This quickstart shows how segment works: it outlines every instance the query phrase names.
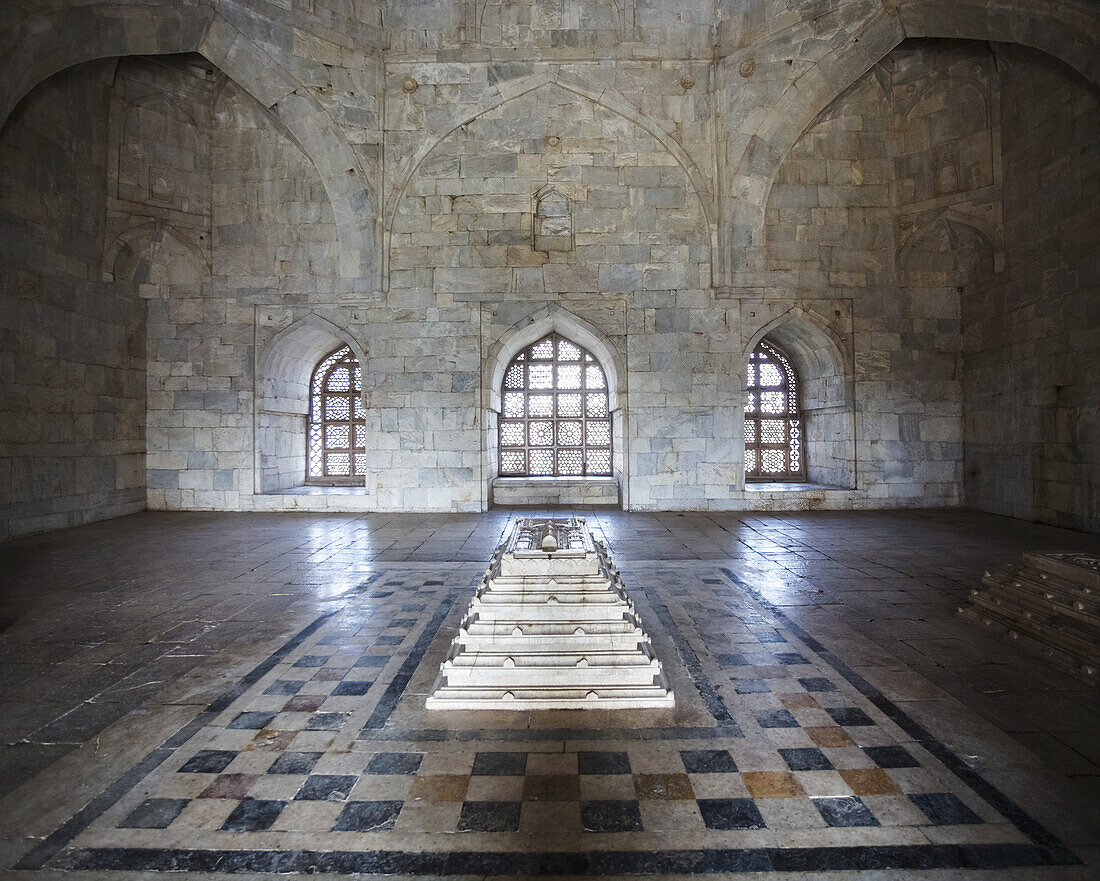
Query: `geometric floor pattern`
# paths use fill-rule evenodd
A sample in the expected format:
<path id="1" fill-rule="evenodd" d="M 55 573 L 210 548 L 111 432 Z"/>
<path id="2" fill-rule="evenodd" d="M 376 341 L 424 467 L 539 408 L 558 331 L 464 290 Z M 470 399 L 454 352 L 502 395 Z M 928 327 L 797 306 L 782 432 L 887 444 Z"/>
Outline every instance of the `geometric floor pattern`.
<path id="1" fill-rule="evenodd" d="M 675 710 L 529 712 L 426 710 L 423 703 L 484 567 L 471 564 L 386 567 L 354 590 L 339 611 L 318 618 L 21 859 L 20 869 L 237 872 L 392 873 L 419 875 L 601 875 L 1070 865 L 1076 856 L 936 738 L 760 595 L 732 569 L 694 563 L 623 569 L 623 578 L 676 693 Z"/>

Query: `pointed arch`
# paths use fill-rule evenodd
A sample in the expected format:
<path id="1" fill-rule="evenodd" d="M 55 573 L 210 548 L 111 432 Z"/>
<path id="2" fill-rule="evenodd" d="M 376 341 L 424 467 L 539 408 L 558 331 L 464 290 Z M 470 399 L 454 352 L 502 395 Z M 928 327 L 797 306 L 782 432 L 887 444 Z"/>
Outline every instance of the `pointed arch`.
<path id="1" fill-rule="evenodd" d="M 585 348 L 600 362 L 608 383 L 609 407 L 613 412 L 625 406 L 625 362 L 616 345 L 595 326 L 556 304 L 549 304 L 532 313 L 514 325 L 490 348 L 483 362 L 483 374 L 485 378 L 486 406 L 499 413 L 501 408 L 500 391 L 507 367 L 520 351 L 550 333 L 557 333 Z"/>
<path id="2" fill-rule="evenodd" d="M 700 205 L 708 231 L 713 260 L 719 259 L 714 205 L 711 190 L 695 162 L 679 142 L 657 121 L 632 105 L 617 91 L 608 87 L 596 86 L 554 69 L 497 83 L 486 88 L 474 110 L 454 116 L 424 139 L 399 167 L 395 175 L 395 183 L 383 212 L 383 245 L 382 249 L 384 289 L 388 290 L 390 242 L 399 207 L 409 183 L 432 151 L 457 130 L 476 121 L 480 117 L 513 100 L 545 86 L 554 86 L 582 97 L 637 125 L 657 140 L 683 170 Z"/>
<path id="3" fill-rule="evenodd" d="M 348 346 L 365 372 L 366 366 L 366 348 L 344 328 L 314 312 L 310 312 L 273 335 L 257 353 L 255 372 L 254 448 L 255 452 L 255 492 L 265 493 L 302 485 L 306 482 L 307 435 L 310 406 L 310 384 L 317 365 L 337 348 Z M 360 404 L 365 414 L 368 406 L 368 383 L 364 381 Z"/>
<path id="4" fill-rule="evenodd" d="M 813 483 L 849 488 L 855 487 L 857 479 L 853 354 L 850 345 L 810 309 L 796 305 L 762 326 L 750 337 L 742 352 L 742 364 L 746 364 L 761 340 L 771 342 L 789 358 L 798 374 L 801 384 L 800 410 L 802 415 L 806 478 Z M 741 430 L 742 414 L 737 421 L 737 428 Z"/>
<path id="5" fill-rule="evenodd" d="M 812 371 L 816 374 L 829 369 L 850 379 L 852 358 L 851 345 L 814 312 L 799 305 L 795 305 L 767 322 L 751 336 L 742 353 L 742 360 L 746 360 L 761 340 L 767 337 L 775 339 L 787 355 L 795 359 L 800 371 Z"/>
<path id="6" fill-rule="evenodd" d="M 366 364 L 366 348 L 344 328 L 314 312 L 310 312 L 275 334 L 257 355 L 257 398 L 265 409 L 304 413 L 302 401 L 308 408 L 308 398 L 305 394 L 317 363 L 337 346 L 343 344 L 349 346 L 361 364 Z"/>

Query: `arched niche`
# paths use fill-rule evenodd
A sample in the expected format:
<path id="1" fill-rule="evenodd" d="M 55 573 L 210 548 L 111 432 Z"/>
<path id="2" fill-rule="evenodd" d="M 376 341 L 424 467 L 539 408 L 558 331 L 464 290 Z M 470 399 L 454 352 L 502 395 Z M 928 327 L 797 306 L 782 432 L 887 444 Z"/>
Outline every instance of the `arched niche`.
<path id="1" fill-rule="evenodd" d="M 754 334 L 742 353 L 742 364 L 747 364 L 750 355 L 761 340 L 770 341 L 788 357 L 797 372 L 801 385 L 801 410 L 805 442 L 806 476 L 810 483 L 846 488 L 856 488 L 855 420 L 852 358 L 849 344 L 807 310 L 797 306 L 768 323 Z"/>
<path id="2" fill-rule="evenodd" d="M 255 461 L 257 493 L 267 493 L 303 485 L 306 479 L 306 454 L 311 378 L 316 367 L 325 357 L 342 345 L 348 345 L 365 370 L 366 352 L 362 345 L 343 328 L 315 313 L 309 313 L 277 333 L 259 350 L 256 363 Z M 367 409 L 366 391 L 362 408 Z"/>
<path id="3" fill-rule="evenodd" d="M 501 389 L 508 366 L 521 350 L 551 333 L 556 333 L 582 347 L 596 358 L 603 370 L 607 383 L 612 436 L 612 474 L 618 484 L 621 503 L 625 509 L 628 503 L 626 400 L 626 377 L 625 360 L 615 344 L 597 327 L 555 304 L 549 304 L 516 323 L 497 340 L 489 350 L 483 362 L 482 405 L 486 413 L 485 432 L 486 473 L 489 487 L 499 474 L 499 421 L 502 405 Z"/>
<path id="4" fill-rule="evenodd" d="M 122 284 L 131 284 L 141 297 L 148 299 L 168 297 L 172 295 L 201 296 L 209 284 L 211 270 L 206 254 L 193 242 L 189 241 L 186 232 L 174 230 L 157 221 L 134 227 L 118 237 L 108 250 L 104 262 L 104 280 Z"/>

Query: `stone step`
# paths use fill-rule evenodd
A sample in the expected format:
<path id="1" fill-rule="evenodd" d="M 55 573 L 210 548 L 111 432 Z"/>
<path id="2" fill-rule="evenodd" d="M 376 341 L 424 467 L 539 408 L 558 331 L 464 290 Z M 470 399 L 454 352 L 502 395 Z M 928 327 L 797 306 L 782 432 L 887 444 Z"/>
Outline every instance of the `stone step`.
<path id="1" fill-rule="evenodd" d="M 514 622 L 518 625 L 528 622 L 555 621 L 568 620 L 582 626 L 584 622 L 621 620 L 623 616 L 633 611 L 624 604 L 616 602 L 566 603 L 482 603 L 475 600 L 471 605 L 469 615 L 474 616 L 480 621 Z"/>
<path id="2" fill-rule="evenodd" d="M 1000 596 L 1011 597 L 1020 605 L 1046 615 L 1059 615 L 1087 622 L 1100 618 L 1100 604 L 1091 596 L 1056 585 L 1049 581 L 1040 581 L 1021 573 L 997 573 L 983 577 L 983 584 L 992 589 L 990 593 Z M 972 590 L 972 595 L 980 592 Z"/>
<path id="3" fill-rule="evenodd" d="M 1077 627 L 1072 619 L 1061 619 L 1056 616 L 1041 616 L 1024 607 L 1001 598 L 980 595 L 972 598 L 975 608 L 989 615 L 995 615 L 1036 638 L 1055 647 L 1071 652 L 1089 663 L 1100 664 L 1100 645 L 1090 643 L 1090 633 Z"/>
<path id="4" fill-rule="evenodd" d="M 445 666 L 442 671 L 445 689 L 469 687 L 499 688 L 512 691 L 519 689 L 535 690 L 551 685 L 555 688 L 568 688 L 586 691 L 600 688 L 646 686 L 653 685 L 661 674 L 660 665 L 652 666 L 648 664 L 599 667 L 519 667 Z"/>
<path id="5" fill-rule="evenodd" d="M 1080 661 L 1076 656 L 1016 627 L 1012 620 L 990 612 L 969 607 L 959 607 L 958 612 L 960 617 L 990 632 L 995 633 L 1012 643 L 1031 653 L 1042 657 L 1052 664 L 1085 681 L 1096 683 L 1096 668 Z"/>
<path id="6" fill-rule="evenodd" d="M 528 645 L 537 645 L 539 640 L 550 643 L 560 642 L 563 646 L 569 641 L 582 640 L 581 644 L 591 641 L 595 644 L 604 645 L 605 641 L 618 638 L 644 641 L 646 637 L 635 620 L 628 615 L 620 620 L 579 624 L 575 622 L 541 622 L 537 625 L 531 622 L 520 624 L 473 620 L 464 623 L 456 640 L 471 643 L 479 639 L 492 639 L 494 644 L 501 640 L 511 639 L 522 640 Z"/>
<path id="7" fill-rule="evenodd" d="M 465 688 L 454 687 L 434 692 L 426 701 L 427 709 L 465 709 L 469 710 L 506 708 L 517 710 L 560 709 L 595 709 L 671 708 L 675 705 L 674 696 L 664 683 L 650 685 L 628 686 L 603 686 L 587 689 L 564 686 L 508 690 L 471 687 Z"/>
<path id="8" fill-rule="evenodd" d="M 1089 589 L 1092 593 L 1100 592 L 1100 558 L 1092 555 L 1067 553 L 1057 554 L 1042 554 L 1024 553 L 1024 563 L 1034 568 L 1062 578 L 1067 581 Z"/>
<path id="9" fill-rule="evenodd" d="M 624 651 L 604 650 L 597 649 L 586 651 L 530 650 L 526 652 L 501 652 L 494 645 L 494 650 L 468 651 L 457 645 L 452 651 L 452 656 L 443 662 L 442 667 L 469 667 L 473 668 L 494 667 L 505 669 L 515 669 L 544 667 L 549 668 L 580 669 L 606 667 L 661 667 L 647 646 Z"/>
<path id="10" fill-rule="evenodd" d="M 958 608 L 960 616 L 996 633 L 1084 679 L 1095 684 L 1100 663 L 1100 597 L 1095 586 L 1100 575 L 1093 566 L 1100 561 L 1086 555 L 1051 555 L 1026 553 L 1020 561 L 983 576 L 984 589 L 971 591 L 971 606 Z"/>

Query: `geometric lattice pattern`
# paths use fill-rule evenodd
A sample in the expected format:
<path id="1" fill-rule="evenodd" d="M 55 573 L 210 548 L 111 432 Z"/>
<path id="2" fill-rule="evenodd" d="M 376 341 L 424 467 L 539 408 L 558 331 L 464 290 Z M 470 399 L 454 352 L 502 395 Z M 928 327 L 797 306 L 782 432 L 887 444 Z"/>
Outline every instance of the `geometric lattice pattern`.
<path id="1" fill-rule="evenodd" d="M 311 398 L 307 453 L 307 479 L 312 483 L 351 483 L 366 474 L 365 438 L 366 428 L 362 405 L 362 379 L 361 366 L 349 347 L 344 345 L 324 358 L 314 372 L 311 384 Z"/>
<path id="2" fill-rule="evenodd" d="M 574 476 L 611 474 L 611 431 L 606 377 L 597 360 L 583 348 L 556 334 L 550 334 L 522 350 L 511 363 L 505 373 L 502 391 L 502 410 L 499 426 L 499 454 L 500 474 L 506 476 Z"/>
<path id="3" fill-rule="evenodd" d="M 747 367 L 747 381 L 744 426 L 746 480 L 791 481 L 804 480 L 806 473 L 803 446 L 803 433 L 799 405 L 798 378 L 788 358 L 775 345 L 761 341 L 751 355 Z"/>

